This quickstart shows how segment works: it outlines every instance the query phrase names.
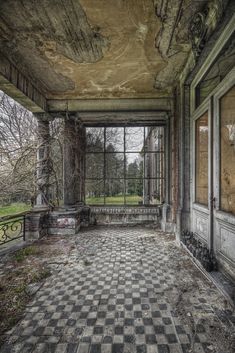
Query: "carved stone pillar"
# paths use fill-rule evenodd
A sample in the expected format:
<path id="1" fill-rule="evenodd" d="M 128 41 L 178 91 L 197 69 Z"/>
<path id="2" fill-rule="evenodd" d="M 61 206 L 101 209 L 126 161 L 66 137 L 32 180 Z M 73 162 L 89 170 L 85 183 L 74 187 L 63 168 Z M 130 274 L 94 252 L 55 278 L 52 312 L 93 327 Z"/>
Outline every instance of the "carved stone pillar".
<path id="1" fill-rule="evenodd" d="M 37 161 L 36 173 L 37 183 L 37 187 L 36 206 L 41 207 L 45 206 L 49 204 L 49 192 L 50 170 L 50 140 L 49 121 L 48 117 L 44 113 L 35 115 L 37 119 L 38 126 L 37 130 L 38 138 Z"/>
<path id="2" fill-rule="evenodd" d="M 83 179 L 84 169 L 84 161 L 83 157 L 84 153 L 83 149 L 86 148 L 83 146 L 85 142 L 83 135 L 84 133 L 80 123 L 76 121 L 76 117 L 71 116 L 65 120 L 64 139 L 64 206 L 74 206 L 80 204 L 84 201 L 83 191 L 84 177 Z"/>

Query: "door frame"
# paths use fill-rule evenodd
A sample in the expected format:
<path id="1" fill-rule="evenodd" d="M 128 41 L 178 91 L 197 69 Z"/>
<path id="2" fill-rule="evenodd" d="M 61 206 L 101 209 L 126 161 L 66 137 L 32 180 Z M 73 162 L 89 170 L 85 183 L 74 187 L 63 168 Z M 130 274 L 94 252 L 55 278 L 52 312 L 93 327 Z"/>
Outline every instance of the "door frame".
<path id="1" fill-rule="evenodd" d="M 214 144 L 214 192 L 216 200 L 215 203 L 215 208 L 216 212 L 218 212 L 222 215 L 226 214 L 229 222 L 229 220 L 233 223 L 235 220 L 235 215 L 232 215 L 220 209 L 220 174 L 221 170 L 220 147 L 220 100 L 235 84 L 235 67 L 230 72 L 220 84 L 216 92 L 213 97 L 214 115 L 214 131 L 213 131 L 215 143 Z M 215 166 L 218 165 L 218 168 Z"/>
<path id="2" fill-rule="evenodd" d="M 213 184 L 211 183 L 212 179 L 212 152 L 211 148 L 212 142 L 211 130 L 212 122 L 212 105 L 211 98 L 207 98 L 194 112 L 192 115 L 192 120 L 191 139 L 192 143 L 191 158 L 192 168 L 191 166 L 192 196 L 191 200 L 192 220 L 192 224 L 193 230 L 202 241 L 211 249 L 212 238 L 211 223 L 211 196 Z M 208 206 L 196 202 L 196 121 L 206 112 L 208 112 Z"/>
<path id="3" fill-rule="evenodd" d="M 223 81 L 222 81 L 213 97 L 214 113 L 214 130 L 213 132 L 215 141 L 214 150 L 214 191 L 216 200 L 215 203 L 215 207 L 213 211 L 213 221 L 215 240 L 215 251 L 220 264 L 224 268 L 229 272 L 233 278 L 234 276 L 235 267 L 234 256 L 234 250 L 231 257 L 230 251 L 234 248 L 235 238 L 235 215 L 229 213 L 225 211 L 221 210 L 220 206 L 221 202 L 221 192 L 220 194 L 221 187 L 220 183 L 221 167 L 221 158 L 220 149 L 221 145 L 220 136 L 220 100 L 235 84 L 235 68 L 233 68 Z"/>
<path id="4" fill-rule="evenodd" d="M 235 84 L 235 68 L 233 68 L 210 95 L 194 112 L 191 117 L 191 177 L 191 197 L 192 230 L 207 246 L 210 251 L 214 252 L 219 263 L 219 267 L 234 278 L 235 268 L 234 254 L 235 232 L 235 215 L 231 214 L 220 209 L 220 167 L 221 163 L 220 156 L 220 100 Z M 196 120 L 208 110 L 208 206 L 203 205 L 196 203 L 196 169 Z"/>
<path id="5" fill-rule="evenodd" d="M 220 188 L 219 184 L 220 172 L 220 132 L 219 128 L 220 116 L 220 103 L 219 99 L 231 88 L 235 81 L 235 67 L 231 70 L 217 86 L 211 91 L 206 99 L 198 106 L 196 104 L 196 88 L 215 61 L 224 46 L 230 39 L 235 31 L 235 14 L 233 14 L 229 21 L 222 31 L 208 55 L 203 62 L 192 80 L 186 88 L 188 87 L 188 96 L 186 96 L 189 108 L 189 112 L 185 119 L 189 118 L 189 132 L 190 140 L 185 151 L 190 150 L 190 159 L 189 163 L 190 169 L 190 178 L 189 183 L 183 193 L 183 200 L 188 197 L 190 208 L 187 218 L 188 229 L 190 229 L 215 254 L 220 269 L 235 278 L 235 216 L 220 210 Z M 195 134 L 195 122 L 208 108 L 208 125 L 209 129 L 208 142 L 208 207 L 196 203 L 195 200 Z M 182 166 L 183 172 L 187 166 Z M 215 202 L 212 200 L 215 196 Z"/>

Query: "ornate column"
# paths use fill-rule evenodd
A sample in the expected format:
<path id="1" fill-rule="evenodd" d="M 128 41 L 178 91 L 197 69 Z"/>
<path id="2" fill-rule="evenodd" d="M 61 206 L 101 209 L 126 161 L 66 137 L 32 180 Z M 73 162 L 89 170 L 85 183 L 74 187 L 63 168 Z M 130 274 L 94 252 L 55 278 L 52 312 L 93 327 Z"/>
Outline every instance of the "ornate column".
<path id="1" fill-rule="evenodd" d="M 37 130 L 38 138 L 37 161 L 36 173 L 37 181 L 37 190 L 36 203 L 36 207 L 40 207 L 45 206 L 49 204 L 49 193 L 50 171 L 50 163 L 51 165 L 50 156 L 50 136 L 49 123 L 49 119 L 47 115 L 42 113 L 43 114 L 35 114 L 37 120 L 38 126 Z"/>
<path id="2" fill-rule="evenodd" d="M 68 119 L 67 116 L 65 120 L 64 135 L 64 191 L 64 206 L 73 206 L 78 205 L 81 201 L 81 173 L 82 169 L 81 162 L 81 128 L 79 123 L 75 115 L 70 115 Z"/>

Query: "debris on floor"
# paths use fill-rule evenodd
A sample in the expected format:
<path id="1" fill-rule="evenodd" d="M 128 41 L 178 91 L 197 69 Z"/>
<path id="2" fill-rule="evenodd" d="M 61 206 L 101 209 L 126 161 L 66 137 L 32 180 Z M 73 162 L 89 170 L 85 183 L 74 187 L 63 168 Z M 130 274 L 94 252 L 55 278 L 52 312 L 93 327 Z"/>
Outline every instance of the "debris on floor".
<path id="1" fill-rule="evenodd" d="M 195 265 L 186 251 L 176 246 L 173 235 L 152 229 L 137 227 L 126 228 L 122 227 L 95 227 L 82 230 L 76 236 L 65 238 L 54 237 L 46 238 L 42 241 L 47 249 L 54 246 L 54 251 L 58 251 L 57 257 L 48 254 L 41 263 L 51 266 L 52 274 L 36 292 L 35 296 L 26 306 L 22 320 L 7 333 L 7 339 L 0 352 L 32 352 L 117 353 L 226 353 L 235 353 L 235 315 L 234 310 L 215 286 Z"/>

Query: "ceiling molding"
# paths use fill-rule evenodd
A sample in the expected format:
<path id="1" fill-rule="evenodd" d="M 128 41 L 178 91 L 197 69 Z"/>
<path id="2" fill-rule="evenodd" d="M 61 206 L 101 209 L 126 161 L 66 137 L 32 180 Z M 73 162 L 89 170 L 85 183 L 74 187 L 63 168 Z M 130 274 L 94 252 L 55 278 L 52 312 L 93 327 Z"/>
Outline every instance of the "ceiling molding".
<path id="1" fill-rule="evenodd" d="M 167 98 L 161 98 L 133 99 L 88 99 L 58 100 L 48 100 L 47 103 L 48 108 L 48 112 L 56 112 L 65 111 L 74 112 L 72 111 L 81 112 L 87 112 L 116 111 L 172 111 L 173 107 L 173 97 L 169 97 Z"/>

